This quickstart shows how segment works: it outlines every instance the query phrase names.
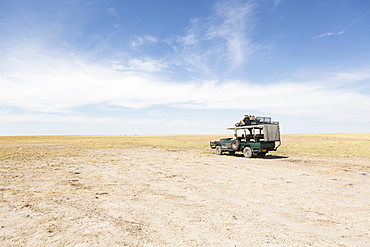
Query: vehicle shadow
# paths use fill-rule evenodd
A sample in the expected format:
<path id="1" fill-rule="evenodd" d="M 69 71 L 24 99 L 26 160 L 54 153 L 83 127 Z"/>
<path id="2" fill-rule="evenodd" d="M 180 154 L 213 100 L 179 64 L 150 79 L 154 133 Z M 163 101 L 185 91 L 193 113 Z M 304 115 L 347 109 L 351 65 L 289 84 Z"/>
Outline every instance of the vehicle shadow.
<path id="1" fill-rule="evenodd" d="M 286 156 L 272 155 L 266 155 L 265 157 L 261 158 L 256 157 L 252 157 L 252 159 L 285 159 L 290 157 Z M 237 157 L 245 158 L 243 154 L 233 154 L 235 155 L 225 154 L 227 155 Z"/>
<path id="2" fill-rule="evenodd" d="M 284 156 L 272 155 L 268 155 L 263 158 L 264 159 L 285 159 L 290 157 L 288 156 Z"/>

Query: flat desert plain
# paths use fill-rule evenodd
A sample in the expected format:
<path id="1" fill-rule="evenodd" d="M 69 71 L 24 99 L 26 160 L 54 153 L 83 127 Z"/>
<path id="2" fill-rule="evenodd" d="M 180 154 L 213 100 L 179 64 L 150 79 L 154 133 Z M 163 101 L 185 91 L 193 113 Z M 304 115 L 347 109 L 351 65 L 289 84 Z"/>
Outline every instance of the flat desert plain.
<path id="1" fill-rule="evenodd" d="M 321 246 L 370 246 L 370 134 L 343 135 L 284 135 L 281 148 L 276 152 L 272 152 L 264 158 L 245 158 L 241 155 L 216 155 L 209 147 L 209 141 L 220 136 L 70 136 L 48 137 L 0 137 L 0 246 L 7 246 Z"/>

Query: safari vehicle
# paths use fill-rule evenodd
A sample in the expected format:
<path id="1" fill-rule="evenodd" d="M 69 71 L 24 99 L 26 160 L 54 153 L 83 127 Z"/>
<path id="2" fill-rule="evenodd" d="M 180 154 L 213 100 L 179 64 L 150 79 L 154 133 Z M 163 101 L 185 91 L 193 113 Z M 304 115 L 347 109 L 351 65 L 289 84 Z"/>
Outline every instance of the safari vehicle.
<path id="1" fill-rule="evenodd" d="M 254 157 L 263 158 L 270 151 L 276 151 L 281 144 L 279 122 L 272 122 L 270 117 L 257 117 L 255 121 L 252 121 L 250 125 L 240 126 L 228 128 L 226 129 L 230 130 L 234 130 L 234 138 L 223 138 L 217 141 L 210 142 L 210 147 L 216 151 L 216 154 L 221 155 L 225 151 L 232 155 L 238 151 L 242 151 L 244 156 L 248 158 Z M 276 147 L 276 142 L 278 144 Z M 242 133 L 240 136 L 240 132 Z"/>

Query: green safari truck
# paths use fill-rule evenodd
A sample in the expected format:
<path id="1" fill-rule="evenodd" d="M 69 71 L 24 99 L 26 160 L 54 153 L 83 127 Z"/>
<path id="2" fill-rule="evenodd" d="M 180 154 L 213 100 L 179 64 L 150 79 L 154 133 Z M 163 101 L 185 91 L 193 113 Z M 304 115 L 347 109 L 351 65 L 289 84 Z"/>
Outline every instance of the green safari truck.
<path id="1" fill-rule="evenodd" d="M 276 151 L 281 144 L 279 123 L 270 121 L 264 122 L 263 121 L 259 122 L 257 120 L 256 124 L 227 128 L 229 130 L 234 130 L 234 138 L 223 138 L 217 141 L 210 141 L 210 147 L 216 151 L 216 154 L 220 155 L 224 153 L 225 151 L 233 155 L 236 151 L 241 151 L 245 157 L 249 158 L 254 157 L 263 158 L 270 151 Z"/>

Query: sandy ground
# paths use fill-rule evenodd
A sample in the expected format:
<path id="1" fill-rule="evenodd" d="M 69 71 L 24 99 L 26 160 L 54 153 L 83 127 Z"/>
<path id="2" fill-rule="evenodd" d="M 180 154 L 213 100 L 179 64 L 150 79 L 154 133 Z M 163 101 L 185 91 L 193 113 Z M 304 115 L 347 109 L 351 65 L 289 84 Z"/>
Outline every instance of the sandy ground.
<path id="1" fill-rule="evenodd" d="M 36 161 L 23 162 L 8 160 L 1 162 L 0 193 L 0 246 L 7 246 L 370 246 L 370 172 L 363 167 L 370 167 L 370 160 L 358 159 L 333 159 L 268 156 L 263 159 L 247 159 L 241 156 L 202 154 L 196 151 L 163 150 L 156 148 L 138 148 L 134 149 L 105 149 L 79 150 L 77 157 L 41 158 Z"/>

